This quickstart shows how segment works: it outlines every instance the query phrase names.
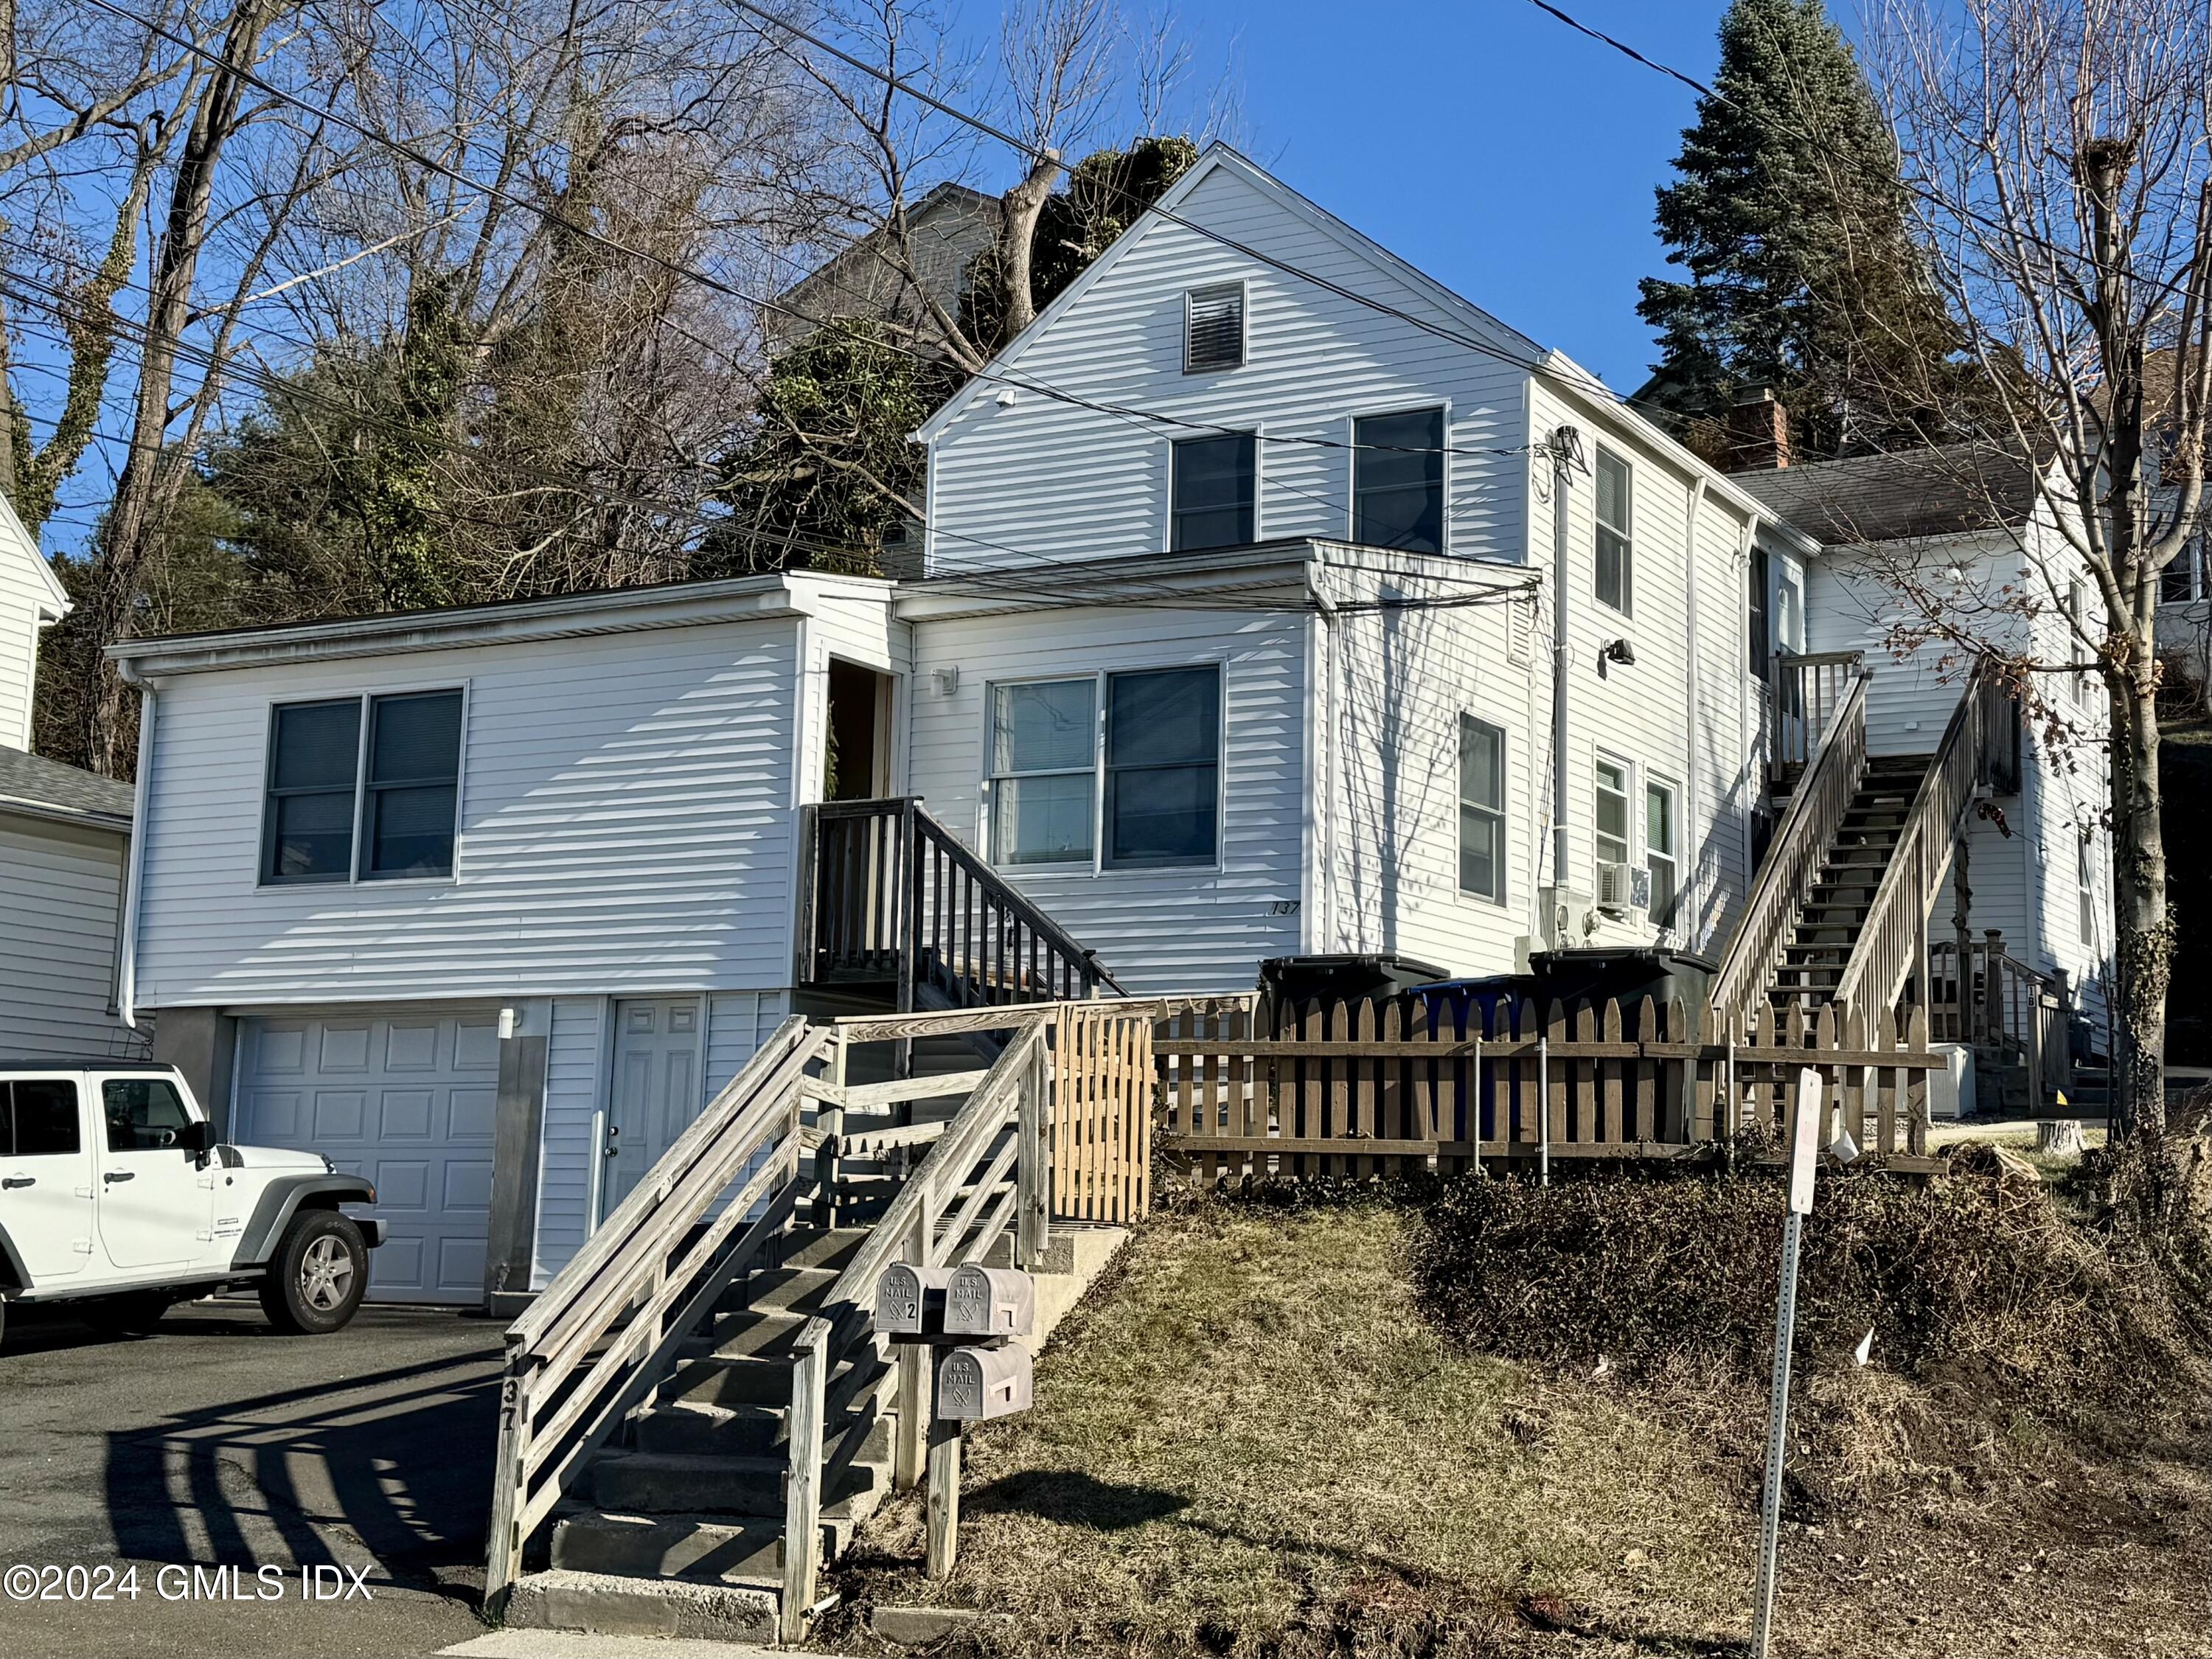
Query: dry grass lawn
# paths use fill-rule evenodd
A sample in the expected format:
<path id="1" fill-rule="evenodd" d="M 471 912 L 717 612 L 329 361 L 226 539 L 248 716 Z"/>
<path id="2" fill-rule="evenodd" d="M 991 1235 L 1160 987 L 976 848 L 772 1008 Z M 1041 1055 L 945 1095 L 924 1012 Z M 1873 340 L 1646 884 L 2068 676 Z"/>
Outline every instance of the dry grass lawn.
<path id="1" fill-rule="evenodd" d="M 1452 1348 L 1416 1311 L 1404 1261 L 1411 1218 L 1382 1205 L 1289 1212 L 1211 1203 L 1155 1218 L 1039 1359 L 1035 1411 L 969 1435 L 959 1568 L 946 1582 L 924 1578 L 920 1495 L 894 1499 L 869 1524 L 836 1582 L 844 1599 L 818 1634 L 830 1644 L 866 1650 L 871 1605 L 941 1603 L 1006 1615 L 953 1645 L 1085 1657 L 1741 1652 L 1749 1597 L 1762 1398 L 1739 1384 L 1553 1375 Z M 1851 1655 L 2206 1653 L 2208 1507 L 2202 1467 L 2149 1463 L 2101 1477 L 2103 1499 L 2080 1511 L 2081 1485 L 2050 1480 L 2053 1450 L 2023 1441 L 1996 1450 L 2017 1475 L 1979 1485 L 1980 1496 L 1853 1525 L 1790 1528 L 1779 1652 Z M 1897 1407 L 1869 1372 L 1865 1385 L 1816 1378 L 1807 1408 L 1882 1417 Z M 2039 1553 L 2033 1543 L 2057 1508 L 2077 1513 Z M 2148 1516 L 2168 1542 L 2146 1555 Z"/>

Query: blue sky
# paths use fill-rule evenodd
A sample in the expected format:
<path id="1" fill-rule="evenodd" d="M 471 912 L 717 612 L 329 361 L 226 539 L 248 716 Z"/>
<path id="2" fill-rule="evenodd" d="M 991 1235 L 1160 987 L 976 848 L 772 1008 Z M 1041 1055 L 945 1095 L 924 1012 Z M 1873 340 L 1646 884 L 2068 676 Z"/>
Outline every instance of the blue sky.
<path id="1" fill-rule="evenodd" d="M 1323 206 L 1546 346 L 1561 349 L 1624 392 L 1641 383 L 1653 354 L 1650 334 L 1634 313 L 1638 278 L 1662 270 L 1663 252 L 1653 230 L 1653 195 L 1695 113 L 1691 91 L 1568 28 L 1522 0 L 1196 0 L 1180 13 L 1216 63 L 1233 36 L 1255 157 Z M 1563 9 L 1701 81 L 1712 76 L 1723 0 L 1561 0 Z"/>

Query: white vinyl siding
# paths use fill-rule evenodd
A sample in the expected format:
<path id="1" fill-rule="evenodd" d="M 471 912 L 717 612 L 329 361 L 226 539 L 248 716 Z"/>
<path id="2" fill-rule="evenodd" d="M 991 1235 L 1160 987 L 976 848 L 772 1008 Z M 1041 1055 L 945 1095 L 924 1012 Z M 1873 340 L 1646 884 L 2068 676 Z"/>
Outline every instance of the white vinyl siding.
<path id="1" fill-rule="evenodd" d="M 989 688 L 1006 682 L 1095 676 L 1102 672 L 1218 665 L 1221 677 L 1222 781 L 1218 865 L 1110 870 L 1001 866 L 1001 875 L 1035 900 L 1132 991 L 1250 989 L 1261 959 L 1299 951 L 1305 798 L 1302 769 L 1305 618 L 1302 611 L 1131 611 L 1112 605 L 993 616 L 950 617 L 915 623 L 917 692 L 911 726 L 910 784 L 933 812 L 975 848 L 986 848 Z M 960 671 L 949 696 L 932 672 L 940 666 Z"/>
<path id="2" fill-rule="evenodd" d="M 122 835 L 0 811 L 0 1060 L 66 1056 L 137 1057 L 144 1050 L 145 1036 L 125 1027 L 111 1011 L 118 915 L 126 841 Z"/>
<path id="3" fill-rule="evenodd" d="M 777 618 L 176 676 L 161 694 L 147 837 L 138 981 L 143 1005 L 292 1002 L 671 989 L 781 988 L 788 980 L 793 838 L 799 795 L 796 659 L 801 623 Z M 256 882 L 262 760 L 271 702 L 460 681 L 470 684 L 459 843 L 453 880 L 264 888 Z"/>
<path id="4" fill-rule="evenodd" d="M 606 1108 L 610 1091 L 605 1069 L 612 1054 L 611 998 L 561 998 L 552 1003 L 532 1287 L 542 1290 L 588 1237 L 594 1164 L 602 1157 L 596 1115 Z M 790 1010 L 787 993 L 720 993 L 708 996 L 700 1105 L 702 1110 L 739 1071 Z"/>
<path id="5" fill-rule="evenodd" d="M 33 746 L 33 694 L 40 630 L 39 617 L 54 604 L 52 590 L 40 569 L 41 554 L 21 529 L 11 509 L 0 503 L 0 746 L 28 751 Z"/>
<path id="6" fill-rule="evenodd" d="M 1257 520 L 1267 538 L 1345 537 L 1351 520 L 1350 416 L 1449 404 L 1448 458 L 1446 544 L 1455 553 L 1517 561 L 1523 545 L 1523 369 L 1531 346 L 1500 325 L 1478 323 L 1224 167 L 1206 173 L 1177 210 L 1178 216 L 1431 324 L 1428 329 L 1343 297 L 1172 222 L 1153 222 L 1136 231 L 1063 316 L 1024 348 L 1018 373 L 1097 402 L 1154 411 L 1201 428 L 1164 427 L 1016 390 L 1011 405 L 990 392 L 963 403 L 933 444 L 931 568 L 935 574 L 1156 553 L 1167 545 L 1171 442 L 1221 427 L 1261 428 Z M 1234 373 L 1185 374 L 1185 292 L 1216 281 L 1242 281 L 1245 289 L 1249 360 Z M 1494 341 L 1494 350 L 1456 344 L 1437 331 Z"/>

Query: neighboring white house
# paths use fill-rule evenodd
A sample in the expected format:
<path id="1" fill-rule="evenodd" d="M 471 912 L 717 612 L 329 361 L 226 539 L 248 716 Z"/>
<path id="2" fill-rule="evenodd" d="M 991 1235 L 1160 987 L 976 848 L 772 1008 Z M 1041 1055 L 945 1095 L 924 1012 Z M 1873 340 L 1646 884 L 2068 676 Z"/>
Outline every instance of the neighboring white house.
<path id="1" fill-rule="evenodd" d="M 126 644 L 115 655 L 145 691 L 137 921 L 126 940 L 123 998 L 246 1138 L 309 1145 L 374 1176 L 394 1237 L 377 1262 L 380 1295 L 459 1302 L 544 1281 L 780 1018 L 838 996 L 835 967 L 881 958 L 879 917 L 830 939 L 824 908 L 906 912 L 875 834 L 925 836 L 1006 916 L 1133 992 L 1245 990 L 1265 957 L 1340 951 L 1402 955 L 1462 975 L 1506 972 L 1546 946 L 1668 943 L 1718 950 L 1744 901 L 1766 811 L 1769 655 L 1808 648 L 1808 574 L 1823 544 L 1751 488 L 1679 447 L 1581 370 L 1441 288 L 1224 148 L 1215 148 L 923 430 L 930 477 L 926 576 L 896 583 L 799 573 Z M 945 875 L 922 896 L 915 979 L 1036 974 L 1034 957 L 979 970 L 937 905 Z M 858 804 L 913 796 L 927 818 Z"/>
<path id="2" fill-rule="evenodd" d="M 131 788 L 30 753 L 40 635 L 70 609 L 66 595 L 11 505 L 0 496 L 0 1058 L 137 1056 L 145 1039 L 116 1016 L 115 972 L 131 808 Z"/>

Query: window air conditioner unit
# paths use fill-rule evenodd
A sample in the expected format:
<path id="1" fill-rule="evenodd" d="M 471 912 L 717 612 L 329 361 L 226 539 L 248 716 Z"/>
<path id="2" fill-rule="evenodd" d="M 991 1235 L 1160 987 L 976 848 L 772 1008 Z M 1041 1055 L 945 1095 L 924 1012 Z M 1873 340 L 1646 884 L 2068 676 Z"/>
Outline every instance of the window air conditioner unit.
<path id="1" fill-rule="evenodd" d="M 1601 862 L 1596 866 L 1596 907 L 1613 915 L 1649 910 L 1650 893 L 1649 869 L 1623 863 Z"/>

